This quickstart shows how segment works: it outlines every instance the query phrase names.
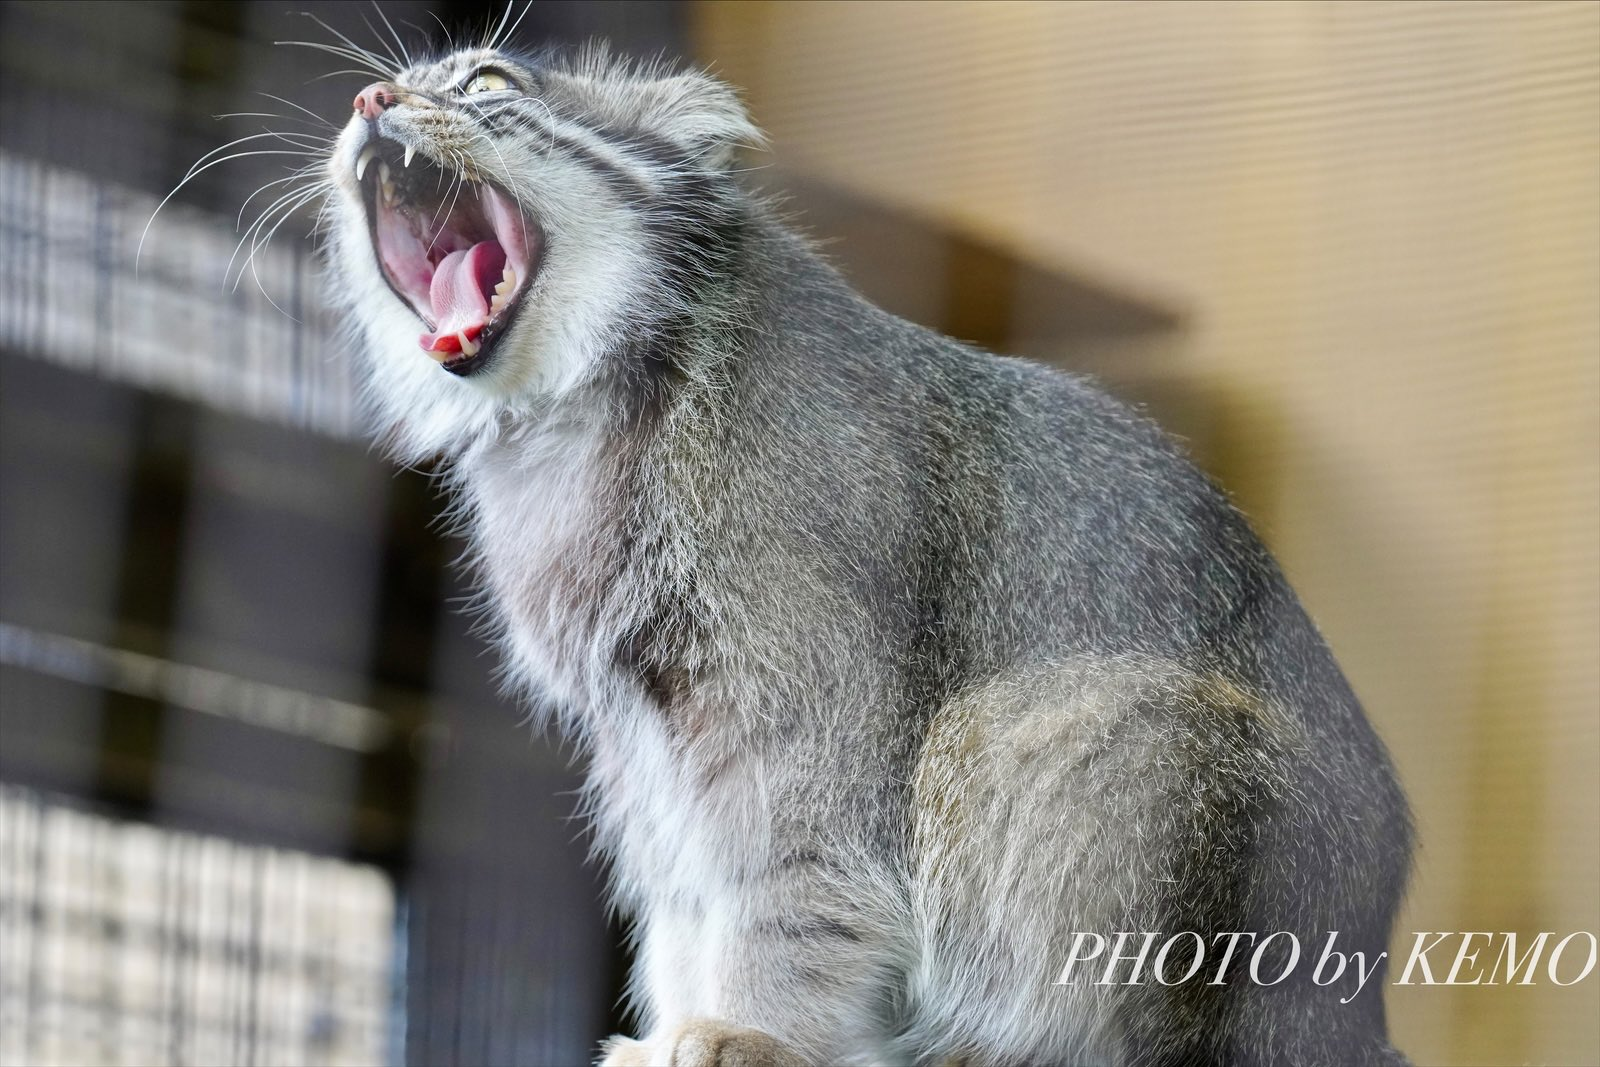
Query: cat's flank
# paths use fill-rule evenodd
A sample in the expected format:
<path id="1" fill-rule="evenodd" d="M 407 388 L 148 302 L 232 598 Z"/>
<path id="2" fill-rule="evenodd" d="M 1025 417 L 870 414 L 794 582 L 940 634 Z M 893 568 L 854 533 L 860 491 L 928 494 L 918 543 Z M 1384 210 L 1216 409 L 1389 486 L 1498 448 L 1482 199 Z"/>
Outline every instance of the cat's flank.
<path id="1" fill-rule="evenodd" d="M 758 136 L 731 90 L 707 76 L 631 66 L 604 58 L 536 59 L 483 48 L 389 72 L 362 92 L 328 160 L 331 286 L 388 442 L 405 459 L 445 455 L 513 684 L 550 709 L 587 756 L 590 813 L 619 904 L 637 926 L 637 1039 L 615 1037 L 599 1055 L 620 1064 L 1383 1064 L 1404 1062 L 1386 1041 L 1381 969 L 1356 993 L 1355 966 L 1327 987 L 1314 984 L 1310 958 L 1273 986 L 1251 979 L 1249 939 L 1219 977 L 1221 936 L 1291 933 L 1312 957 L 1336 930 L 1339 950 L 1380 957 L 1408 867 L 1408 814 L 1386 756 L 1325 645 L 1247 523 L 1156 427 L 1079 377 L 974 350 L 869 305 L 743 186 L 731 167 L 737 146 Z M 1206 966 L 1190 981 L 1101 984 L 1103 966 L 1063 969 L 1085 934 L 1183 937 L 1163 970 L 1179 976 L 1204 943 Z M 1272 979 L 1286 961 L 1282 936 L 1257 971 Z"/>

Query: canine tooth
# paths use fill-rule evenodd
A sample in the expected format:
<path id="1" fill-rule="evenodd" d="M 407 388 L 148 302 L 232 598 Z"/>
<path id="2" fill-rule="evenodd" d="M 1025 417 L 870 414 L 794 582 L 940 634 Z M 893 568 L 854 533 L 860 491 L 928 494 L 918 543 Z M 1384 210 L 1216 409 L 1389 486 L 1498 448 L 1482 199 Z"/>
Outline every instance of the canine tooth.
<path id="1" fill-rule="evenodd" d="M 369 144 L 360 152 L 355 168 L 355 174 L 358 182 L 362 180 L 366 167 L 377 154 L 377 145 Z"/>
<path id="2" fill-rule="evenodd" d="M 407 145 L 404 150 L 403 166 L 408 168 L 415 154 L 415 147 Z"/>
<path id="3" fill-rule="evenodd" d="M 395 183 L 386 176 L 388 175 L 383 175 L 381 183 L 385 205 L 392 204 L 395 196 Z"/>
<path id="4" fill-rule="evenodd" d="M 379 160 L 379 171 L 380 181 L 385 184 L 391 183 L 391 172 L 389 166 L 385 160 Z"/>
<path id="5" fill-rule="evenodd" d="M 463 330 L 456 335 L 463 354 L 469 357 L 476 355 L 480 347 L 478 343 L 468 338 Z"/>
<path id="6" fill-rule="evenodd" d="M 514 269 L 508 263 L 503 270 L 503 283 L 510 287 L 514 288 L 516 283 L 517 277 Z"/>

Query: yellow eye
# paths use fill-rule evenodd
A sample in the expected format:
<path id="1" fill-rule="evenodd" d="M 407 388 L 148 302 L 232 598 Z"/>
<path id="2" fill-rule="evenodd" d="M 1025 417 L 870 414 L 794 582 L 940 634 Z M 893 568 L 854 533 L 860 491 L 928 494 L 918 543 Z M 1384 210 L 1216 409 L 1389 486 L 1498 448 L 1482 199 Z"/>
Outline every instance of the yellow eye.
<path id="1" fill-rule="evenodd" d="M 506 77 L 498 73 L 490 71 L 480 72 L 466 87 L 465 93 L 470 95 L 478 93 L 500 91 L 508 89 L 510 84 Z"/>

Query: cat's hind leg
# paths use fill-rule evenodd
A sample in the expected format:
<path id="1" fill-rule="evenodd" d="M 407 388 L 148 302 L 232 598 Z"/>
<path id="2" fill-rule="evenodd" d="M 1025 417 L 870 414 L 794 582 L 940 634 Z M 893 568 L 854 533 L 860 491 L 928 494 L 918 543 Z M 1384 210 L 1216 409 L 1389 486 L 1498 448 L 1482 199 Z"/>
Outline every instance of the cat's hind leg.
<path id="1" fill-rule="evenodd" d="M 1353 760 L 1327 728 L 1309 729 L 1306 716 L 1221 677 L 1153 658 L 1077 658 L 1014 674 L 960 695 L 943 708 L 929 731 L 915 779 L 914 906 L 924 948 L 912 974 L 913 1048 L 981 1050 L 974 1063 L 1051 1062 L 1169 1065 L 1390 1064 L 1398 1061 L 1384 1037 L 1381 963 L 1358 997 L 1354 973 L 1327 987 L 1311 980 L 1312 963 L 1284 958 L 1289 944 L 1315 953 L 1336 930 L 1341 948 L 1381 962 L 1405 856 L 1382 767 Z M 1067 968 L 1085 939 L 1097 937 L 1107 946 L 1092 964 Z M 1135 972 L 1138 945 L 1156 943 L 1177 947 L 1166 956 L 1153 949 Z M 1272 949 L 1256 967 L 1255 946 Z M 1229 958 L 1220 946 L 1244 945 Z"/>

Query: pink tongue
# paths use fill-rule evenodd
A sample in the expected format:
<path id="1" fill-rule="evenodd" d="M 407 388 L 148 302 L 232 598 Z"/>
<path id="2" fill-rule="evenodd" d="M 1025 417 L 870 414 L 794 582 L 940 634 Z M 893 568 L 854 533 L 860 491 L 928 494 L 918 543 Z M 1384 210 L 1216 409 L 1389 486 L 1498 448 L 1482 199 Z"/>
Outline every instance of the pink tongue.
<path id="1" fill-rule="evenodd" d="M 496 240 L 478 242 L 469 249 L 450 253 L 436 267 L 430 285 L 430 301 L 436 332 L 422 334 L 419 340 L 423 350 L 433 352 L 454 352 L 462 349 L 458 335 L 463 334 L 472 341 L 487 323 L 489 304 L 488 294 L 501 279 L 506 259 L 505 251 Z"/>

